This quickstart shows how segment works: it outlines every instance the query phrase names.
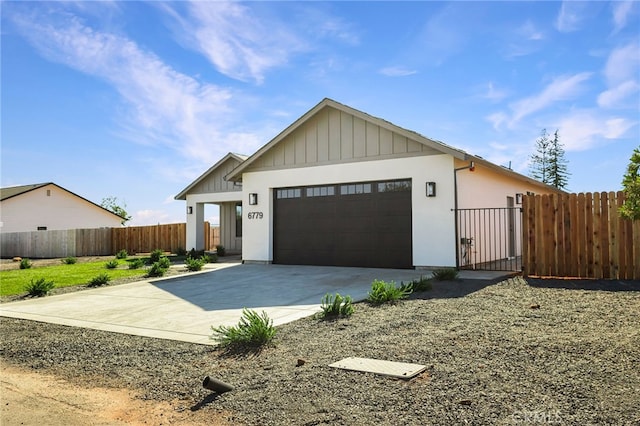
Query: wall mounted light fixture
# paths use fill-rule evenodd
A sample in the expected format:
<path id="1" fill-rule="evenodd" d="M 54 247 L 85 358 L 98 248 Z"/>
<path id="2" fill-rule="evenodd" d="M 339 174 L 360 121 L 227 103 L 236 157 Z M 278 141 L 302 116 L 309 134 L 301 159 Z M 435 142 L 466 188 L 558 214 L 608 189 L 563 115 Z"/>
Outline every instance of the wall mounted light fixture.
<path id="1" fill-rule="evenodd" d="M 521 193 L 516 193 L 515 201 L 518 205 L 522 204 L 522 200 L 523 194 Z"/>
<path id="2" fill-rule="evenodd" d="M 249 205 L 257 205 L 258 203 L 258 194 L 256 193 L 249 193 Z"/>
<path id="3" fill-rule="evenodd" d="M 193 212 L 193 207 L 191 206 L 187 206 L 187 214 L 192 214 Z"/>
<path id="4" fill-rule="evenodd" d="M 434 182 L 426 182 L 426 196 L 429 197 L 435 197 L 436 195 L 436 183 Z"/>

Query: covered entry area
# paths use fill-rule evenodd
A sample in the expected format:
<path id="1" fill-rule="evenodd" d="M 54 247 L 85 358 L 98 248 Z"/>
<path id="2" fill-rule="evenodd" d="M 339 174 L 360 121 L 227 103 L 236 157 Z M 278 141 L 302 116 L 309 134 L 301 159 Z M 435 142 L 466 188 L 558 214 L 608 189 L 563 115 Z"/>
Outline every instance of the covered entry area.
<path id="1" fill-rule="evenodd" d="M 274 263 L 300 265 L 373 267 L 380 268 L 412 268 L 412 225 L 411 180 L 388 181 L 347 183 L 321 186 L 278 188 L 273 191 L 274 197 L 273 245 Z"/>

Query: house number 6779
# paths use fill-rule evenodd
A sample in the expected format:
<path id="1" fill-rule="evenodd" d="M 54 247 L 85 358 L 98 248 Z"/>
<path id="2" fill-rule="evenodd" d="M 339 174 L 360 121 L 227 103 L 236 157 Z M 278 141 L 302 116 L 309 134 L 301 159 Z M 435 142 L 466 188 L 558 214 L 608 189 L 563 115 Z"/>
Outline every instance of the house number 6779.
<path id="1" fill-rule="evenodd" d="M 248 219 L 263 219 L 263 212 L 248 212 L 247 217 L 248 215 Z"/>

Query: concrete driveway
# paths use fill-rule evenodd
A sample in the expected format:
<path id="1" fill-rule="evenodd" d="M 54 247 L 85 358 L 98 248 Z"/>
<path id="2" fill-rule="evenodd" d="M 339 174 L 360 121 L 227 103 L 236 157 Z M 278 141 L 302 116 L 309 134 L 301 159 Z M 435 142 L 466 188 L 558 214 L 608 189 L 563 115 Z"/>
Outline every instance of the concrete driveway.
<path id="1" fill-rule="evenodd" d="M 374 279 L 389 281 L 409 281 L 422 275 L 430 275 L 429 271 L 379 269 L 343 267 L 328 267 L 223 263 L 212 265 L 213 270 L 170 278 L 144 281 L 4 304 L 0 305 L 0 316 L 19 318 L 149 337 L 169 339 L 201 344 L 213 344 L 209 337 L 213 326 L 238 324 L 243 308 L 265 311 L 276 326 L 320 312 L 321 298 L 327 293 L 338 293 L 351 296 L 355 300 L 365 299 Z"/>

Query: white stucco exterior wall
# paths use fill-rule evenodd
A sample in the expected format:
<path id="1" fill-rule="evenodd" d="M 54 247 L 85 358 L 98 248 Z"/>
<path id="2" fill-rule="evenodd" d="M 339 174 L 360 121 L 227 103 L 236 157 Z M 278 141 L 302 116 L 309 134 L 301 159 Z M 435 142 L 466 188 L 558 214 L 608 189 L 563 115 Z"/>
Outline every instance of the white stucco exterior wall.
<path id="1" fill-rule="evenodd" d="M 47 185 L 2 201 L 0 207 L 0 219 L 2 223 L 1 233 L 36 231 L 38 227 L 44 227 L 48 230 L 61 230 L 90 228 L 121 227 L 121 219 L 102 208 L 92 203 L 66 191 L 54 185 Z"/>
<path id="2" fill-rule="evenodd" d="M 269 262 L 273 261 L 273 188 L 334 184 L 352 182 L 404 179 L 412 178 L 412 206 L 413 224 L 412 233 L 414 266 L 455 266 L 454 216 L 451 210 L 454 204 L 453 197 L 453 156 L 443 155 L 424 156 L 321 166 L 243 173 L 243 199 L 248 200 L 249 193 L 257 193 L 259 202 L 253 206 L 243 203 L 243 257 L 244 261 Z M 437 182 L 437 197 L 426 197 L 425 182 Z M 248 219 L 250 213 L 262 213 L 262 219 Z"/>
<path id="3" fill-rule="evenodd" d="M 552 193 L 552 191 L 543 184 L 535 184 L 522 180 L 516 179 L 512 177 L 492 170 L 485 166 L 477 165 L 474 171 L 464 170 L 457 171 L 458 189 L 458 198 L 459 208 L 484 208 L 507 207 L 507 196 L 515 198 L 517 193 L 525 194 L 529 191 L 538 194 Z M 469 162 L 456 161 L 456 168 L 463 167 Z"/>

